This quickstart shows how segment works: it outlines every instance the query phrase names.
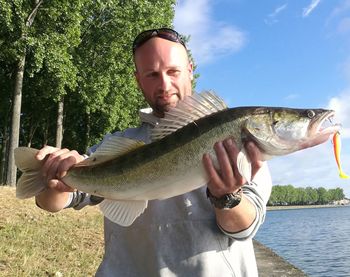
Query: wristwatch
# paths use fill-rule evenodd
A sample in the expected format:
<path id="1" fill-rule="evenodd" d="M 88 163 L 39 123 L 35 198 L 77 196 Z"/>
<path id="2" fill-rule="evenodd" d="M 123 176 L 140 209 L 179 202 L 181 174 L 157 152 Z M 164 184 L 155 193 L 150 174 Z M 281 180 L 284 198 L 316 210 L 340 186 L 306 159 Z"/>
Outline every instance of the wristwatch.
<path id="1" fill-rule="evenodd" d="M 223 209 L 228 210 L 226 209 L 231 209 L 236 206 L 241 202 L 242 194 L 242 189 L 240 188 L 237 192 L 233 193 L 226 194 L 223 196 L 219 198 L 216 197 L 211 194 L 208 188 L 207 187 L 206 193 L 211 203 L 214 207 L 219 209 Z"/>

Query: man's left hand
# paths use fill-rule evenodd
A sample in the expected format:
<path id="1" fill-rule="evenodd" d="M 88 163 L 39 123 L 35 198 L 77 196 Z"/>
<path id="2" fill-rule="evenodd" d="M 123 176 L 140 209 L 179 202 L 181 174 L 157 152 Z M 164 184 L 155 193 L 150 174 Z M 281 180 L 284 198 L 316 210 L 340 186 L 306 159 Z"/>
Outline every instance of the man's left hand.
<path id="1" fill-rule="evenodd" d="M 209 154 L 203 154 L 203 163 L 209 178 L 208 188 L 212 195 L 219 198 L 226 194 L 238 191 L 247 181 L 240 174 L 237 167 L 237 157 L 240 150 L 232 139 L 226 139 L 226 140 L 215 143 L 214 148 L 217 157 L 219 168 L 215 168 L 214 164 Z M 261 160 L 261 153 L 257 146 L 252 142 L 248 142 L 245 146 L 246 152 L 251 163 L 252 167 L 252 174 L 251 178 L 253 178 L 257 172 L 261 167 L 263 163 Z"/>

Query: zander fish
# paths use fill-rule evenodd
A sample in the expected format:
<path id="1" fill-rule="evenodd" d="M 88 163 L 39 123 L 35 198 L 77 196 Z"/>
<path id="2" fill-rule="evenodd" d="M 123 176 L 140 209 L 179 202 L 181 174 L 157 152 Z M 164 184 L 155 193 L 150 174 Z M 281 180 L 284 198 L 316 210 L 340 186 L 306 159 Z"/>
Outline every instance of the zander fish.
<path id="1" fill-rule="evenodd" d="M 124 226 L 130 225 L 145 209 L 149 200 L 156 199 L 165 199 L 191 191 L 205 185 L 208 179 L 202 164 L 202 155 L 209 152 L 215 160 L 214 143 L 227 138 L 232 138 L 240 149 L 237 164 L 240 174 L 247 180 L 251 180 L 251 166 L 244 150 L 244 142 L 253 140 L 261 150 L 264 161 L 274 156 L 284 155 L 323 143 L 332 135 L 338 131 L 339 125 L 323 124 L 334 115 L 334 111 L 321 109 L 298 109 L 274 107 L 247 107 L 227 108 L 224 102 L 213 93 L 205 92 L 187 97 L 168 112 L 164 116 L 153 129 L 151 135 L 153 142 L 149 144 L 123 137 L 113 137 L 103 142 L 96 152 L 87 159 L 71 168 L 62 180 L 68 185 L 81 191 L 106 198 L 100 205 L 103 214 L 112 221 Z M 26 198 L 35 196 L 46 187 L 39 172 L 43 162 L 35 160 L 36 149 L 21 147 L 15 150 L 15 156 L 16 164 L 23 173 L 17 184 L 17 197 Z"/>

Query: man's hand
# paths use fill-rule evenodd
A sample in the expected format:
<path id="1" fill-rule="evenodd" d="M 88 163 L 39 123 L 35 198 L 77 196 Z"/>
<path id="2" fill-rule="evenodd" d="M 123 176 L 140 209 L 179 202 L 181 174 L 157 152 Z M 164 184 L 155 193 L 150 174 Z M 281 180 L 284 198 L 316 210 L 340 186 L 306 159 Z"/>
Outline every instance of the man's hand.
<path id="1" fill-rule="evenodd" d="M 203 162 L 209 178 L 208 188 L 213 196 L 220 197 L 226 194 L 238 191 L 240 187 L 244 185 L 247 181 L 240 174 L 237 167 L 237 158 L 239 150 L 231 138 L 226 140 L 218 142 L 213 146 L 216 154 L 219 165 L 219 169 L 216 169 L 208 153 L 203 156 Z M 261 154 L 259 150 L 252 141 L 246 144 L 246 151 L 252 166 L 252 179 L 263 164 L 260 160 Z"/>
<path id="2" fill-rule="evenodd" d="M 69 168 L 83 160 L 84 158 L 76 150 L 71 151 L 67 149 L 61 149 L 49 146 L 45 146 L 37 153 L 36 158 L 39 160 L 45 160 L 45 161 L 41 170 L 43 178 L 47 183 L 47 189 L 45 190 L 36 197 L 37 204 L 42 208 L 49 211 L 54 212 L 58 211 L 64 208 L 68 200 L 69 194 L 68 192 L 72 192 L 74 190 L 61 181 L 61 180 L 66 174 Z"/>
<path id="3" fill-rule="evenodd" d="M 226 194 L 236 192 L 247 182 L 240 174 L 237 167 L 237 158 L 239 150 L 232 139 L 226 139 L 226 140 L 215 143 L 214 148 L 217 158 L 219 168 L 215 168 L 214 164 L 209 154 L 203 154 L 203 163 L 209 178 L 208 188 L 211 194 L 216 197 L 219 198 Z M 240 204 L 229 210 L 220 210 L 215 208 L 215 211 L 218 224 L 225 230 L 229 232 L 237 232 L 246 229 L 251 225 L 255 218 L 256 212 L 254 207 L 247 198 L 243 195 Z M 254 143 L 250 142 L 245 145 L 245 149 L 252 166 L 252 179 L 261 167 L 262 167 L 263 163 L 261 160 L 261 152 Z"/>

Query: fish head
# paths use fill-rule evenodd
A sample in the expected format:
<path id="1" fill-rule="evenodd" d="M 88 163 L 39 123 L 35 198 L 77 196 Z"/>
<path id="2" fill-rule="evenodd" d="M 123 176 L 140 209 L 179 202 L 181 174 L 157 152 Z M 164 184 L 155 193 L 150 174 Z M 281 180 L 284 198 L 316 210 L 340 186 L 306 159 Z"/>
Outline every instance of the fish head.
<path id="1" fill-rule="evenodd" d="M 247 117 L 243 132 L 248 140 L 253 140 L 257 145 L 266 157 L 285 155 L 303 149 L 318 145 L 326 141 L 339 130 L 339 124 L 332 124 L 331 119 L 334 115 L 334 111 L 323 109 L 304 109 L 282 108 L 260 107 L 254 110 L 250 117 Z"/>

